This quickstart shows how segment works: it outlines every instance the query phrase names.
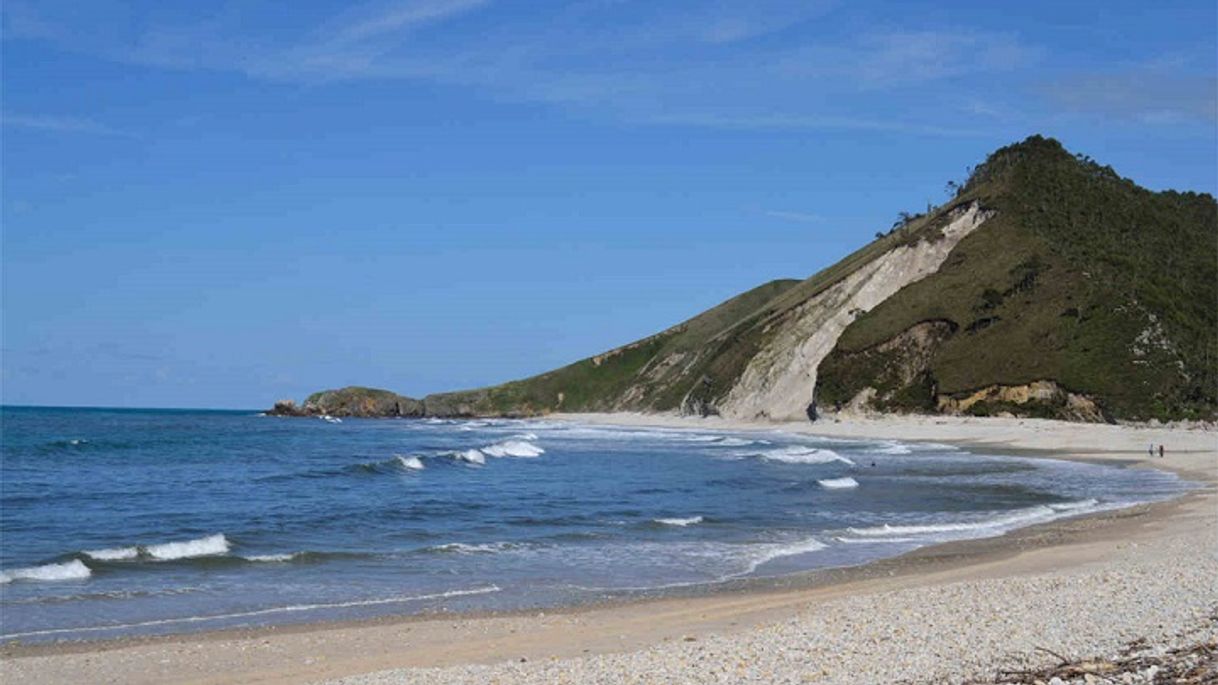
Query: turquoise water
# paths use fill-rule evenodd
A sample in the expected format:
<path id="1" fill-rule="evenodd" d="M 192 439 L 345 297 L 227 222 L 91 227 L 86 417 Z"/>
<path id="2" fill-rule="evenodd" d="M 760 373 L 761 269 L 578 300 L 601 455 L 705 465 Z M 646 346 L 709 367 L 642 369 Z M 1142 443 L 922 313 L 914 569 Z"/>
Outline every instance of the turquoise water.
<path id="1" fill-rule="evenodd" d="M 1189 485 L 1163 472 L 973 453 L 945 445 L 823 438 L 785 433 L 624 428 L 541 421 L 325 420 L 264 417 L 252 412 L 45 409 L 3 407 L 3 447 L 0 456 L 0 639 L 36 640 L 94 638 L 406 613 L 548 607 L 632 593 L 702 585 L 866 562 L 944 540 L 996 535 L 1020 526 L 1177 495 Z"/>

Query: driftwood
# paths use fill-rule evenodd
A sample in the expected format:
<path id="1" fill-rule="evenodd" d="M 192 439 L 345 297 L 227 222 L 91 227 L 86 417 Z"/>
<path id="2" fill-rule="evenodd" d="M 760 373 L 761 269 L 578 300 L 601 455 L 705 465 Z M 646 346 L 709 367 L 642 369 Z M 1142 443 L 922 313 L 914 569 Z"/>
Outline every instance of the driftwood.
<path id="1" fill-rule="evenodd" d="M 1218 684 L 1218 641 L 1211 640 L 1165 651 L 1161 654 L 1138 654 L 1151 647 L 1144 638 L 1126 644 L 1120 656 L 1109 658 L 1070 659 L 1052 650 L 1041 647 L 1036 648 L 1060 660 L 1057 665 L 1037 669 L 1019 670 L 998 670 L 993 680 L 973 681 L 973 685 L 985 683 L 998 683 L 1016 685 L 1029 685 L 1048 683 L 1055 678 L 1065 682 L 1160 683 L 1178 685 Z M 1152 679 L 1146 679 L 1145 674 L 1156 666 Z M 1126 674 L 1134 677 L 1130 681 L 1123 678 Z"/>

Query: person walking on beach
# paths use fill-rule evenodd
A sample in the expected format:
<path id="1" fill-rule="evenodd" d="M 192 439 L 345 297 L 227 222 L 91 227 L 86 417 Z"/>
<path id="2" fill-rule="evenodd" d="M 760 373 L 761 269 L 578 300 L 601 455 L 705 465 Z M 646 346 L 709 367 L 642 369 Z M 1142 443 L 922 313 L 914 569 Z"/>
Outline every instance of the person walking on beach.
<path id="1" fill-rule="evenodd" d="M 1165 453 L 1164 445 L 1160 444 L 1158 450 L 1160 459 L 1164 458 L 1164 451 Z"/>
<path id="2" fill-rule="evenodd" d="M 1152 442 L 1149 446 L 1148 451 L 1149 457 L 1153 459 L 1155 451 L 1155 446 Z"/>

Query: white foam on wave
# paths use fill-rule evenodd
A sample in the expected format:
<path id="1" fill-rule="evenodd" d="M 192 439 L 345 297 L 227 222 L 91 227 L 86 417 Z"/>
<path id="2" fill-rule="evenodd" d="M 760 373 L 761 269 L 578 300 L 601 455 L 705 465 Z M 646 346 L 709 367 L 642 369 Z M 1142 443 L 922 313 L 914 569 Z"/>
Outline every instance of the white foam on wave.
<path id="1" fill-rule="evenodd" d="M 416 456 L 411 456 L 395 455 L 396 460 L 401 468 L 412 470 L 421 470 L 425 468 L 423 462 Z"/>
<path id="2" fill-rule="evenodd" d="M 224 534 L 220 533 L 200 538 L 191 540 L 150 545 L 144 548 L 145 553 L 154 559 L 164 561 L 226 554 L 230 548 L 230 544 Z"/>
<path id="3" fill-rule="evenodd" d="M 1096 499 L 1078 501 L 1029 507 L 978 521 L 931 524 L 897 525 L 886 524 L 876 527 L 847 529 L 849 533 L 860 538 L 882 538 L 886 541 L 895 541 L 912 536 L 934 537 L 946 535 L 952 537 L 986 537 L 1003 533 L 1014 528 L 1050 521 L 1065 516 L 1101 509 Z"/>
<path id="4" fill-rule="evenodd" d="M 0 571 L 0 584 L 5 584 L 17 580 L 48 581 L 83 580 L 91 577 L 91 569 L 78 559 L 74 559 L 66 562 L 46 564 L 38 566 L 19 568 L 8 571 Z"/>
<path id="5" fill-rule="evenodd" d="M 701 523 L 704 521 L 704 516 L 697 516 L 681 518 L 659 518 L 653 519 L 654 522 L 659 524 L 673 526 L 684 527 Z"/>
<path id="6" fill-rule="evenodd" d="M 853 538 L 842 536 L 837 536 L 832 539 L 840 543 L 851 544 L 883 544 L 906 543 L 922 543 L 926 542 L 926 538 L 912 537 L 887 537 Z"/>
<path id="7" fill-rule="evenodd" d="M 262 563 L 282 563 L 291 561 L 298 556 L 298 553 L 282 553 L 278 554 L 252 555 L 243 557 L 246 561 Z"/>
<path id="8" fill-rule="evenodd" d="M 808 538 L 803 540 L 786 543 L 778 543 L 759 545 L 747 561 L 747 570 L 739 573 L 728 575 L 725 579 L 747 575 L 753 573 L 764 564 L 780 558 L 806 554 L 825 549 L 828 545 L 815 538 Z"/>
<path id="9" fill-rule="evenodd" d="M 743 447 L 756 444 L 771 444 L 767 441 L 761 440 L 755 440 L 733 437 L 725 437 L 716 444 L 727 447 Z"/>
<path id="10" fill-rule="evenodd" d="M 531 458 L 544 454 L 544 449 L 530 442 L 523 440 L 506 440 L 501 442 L 481 448 L 481 452 L 488 456 L 501 458 L 506 457 Z"/>
<path id="11" fill-rule="evenodd" d="M 468 449 L 461 451 L 455 451 L 447 454 L 454 460 L 477 465 L 485 465 L 485 456 L 479 449 Z"/>
<path id="12" fill-rule="evenodd" d="M 137 558 L 139 554 L 139 547 L 131 546 L 127 547 L 108 548 L 84 551 L 85 555 L 93 559 L 100 561 L 114 561 L 129 560 Z"/>
<path id="13" fill-rule="evenodd" d="M 385 598 L 328 603 L 304 604 L 222 614 L 163 619 L 132 623 L 30 631 L 0 635 L 0 640 L 43 635 L 121 630 L 161 625 L 185 624 L 277 614 L 329 609 L 382 605 L 486 594 L 500 591 L 499 586 L 492 585 L 483 587 L 411 596 L 398 596 Z"/>
<path id="14" fill-rule="evenodd" d="M 505 551 L 519 547 L 520 543 L 498 542 L 472 544 L 456 542 L 433 546 L 426 549 L 429 551 L 438 552 L 449 552 L 461 554 L 490 554 Z"/>
<path id="15" fill-rule="evenodd" d="M 871 451 L 879 454 L 896 455 L 904 455 L 911 454 L 912 452 L 911 448 L 903 444 L 895 442 L 887 443 Z"/>
<path id="16" fill-rule="evenodd" d="M 773 461 L 794 464 L 821 464 L 837 461 L 852 465 L 856 463 L 850 459 L 842 456 L 832 450 L 827 449 L 793 445 L 755 453 L 750 453 L 743 456 L 756 456 L 768 461 Z"/>
<path id="17" fill-rule="evenodd" d="M 820 487 L 827 489 L 849 489 L 859 487 L 858 481 L 851 477 L 840 477 L 842 478 L 824 479 L 816 481 Z"/>
<path id="18" fill-rule="evenodd" d="M 732 436 L 727 436 L 708 434 L 696 434 L 682 437 L 685 441 L 704 444 L 714 447 L 744 447 L 756 444 L 769 444 L 767 441 L 750 439 Z"/>

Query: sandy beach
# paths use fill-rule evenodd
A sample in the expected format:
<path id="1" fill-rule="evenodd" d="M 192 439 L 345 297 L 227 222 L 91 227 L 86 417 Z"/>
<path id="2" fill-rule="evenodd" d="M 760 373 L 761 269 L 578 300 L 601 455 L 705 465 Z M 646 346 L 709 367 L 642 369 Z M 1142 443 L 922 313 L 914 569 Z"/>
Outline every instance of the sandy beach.
<path id="1" fill-rule="evenodd" d="M 707 429 L 784 429 L 828 436 L 922 440 L 960 444 L 972 449 L 1066 459 L 1100 460 L 1134 467 L 1168 469 L 1205 485 L 1202 489 L 1173 501 L 1029 527 L 1001 537 L 939 545 L 859 568 L 832 570 L 693 596 L 646 600 L 552 612 L 483 616 L 413 617 L 98 642 L 39 645 L 8 644 L 0 648 L 0 676 L 6 682 L 224 683 L 228 682 L 457 683 L 727 683 L 994 682 L 999 672 L 1044 666 L 1062 660 L 1114 656 L 1129 642 L 1145 639 L 1148 652 L 1218 640 L 1218 432 L 1195 427 L 1078 424 L 1038 420 L 925 417 L 856 418 L 794 424 L 756 424 L 663 416 L 581 414 L 570 419 L 618 424 Z M 1165 458 L 1148 457 L 1147 446 L 1165 444 Z"/>

